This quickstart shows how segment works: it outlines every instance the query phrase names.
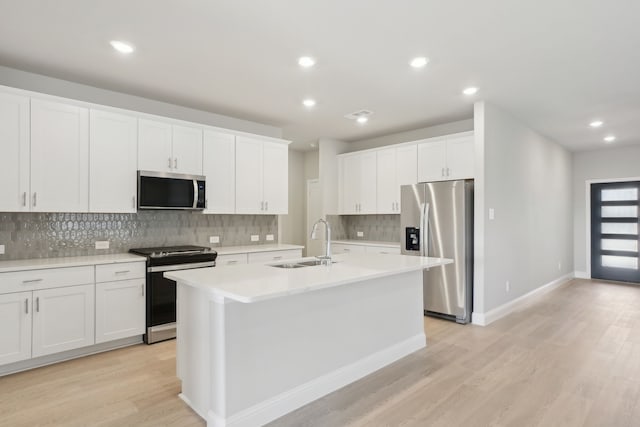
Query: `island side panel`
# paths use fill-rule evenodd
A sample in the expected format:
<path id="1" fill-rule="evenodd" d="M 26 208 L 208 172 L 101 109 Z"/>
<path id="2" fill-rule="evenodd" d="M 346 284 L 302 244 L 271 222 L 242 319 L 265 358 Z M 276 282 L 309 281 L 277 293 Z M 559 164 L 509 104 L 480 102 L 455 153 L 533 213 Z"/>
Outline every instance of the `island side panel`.
<path id="1" fill-rule="evenodd" d="M 231 302 L 225 306 L 226 340 L 226 416 L 242 425 L 243 421 L 266 422 L 320 397 L 425 346 L 422 299 L 422 270 L 249 304 Z"/>

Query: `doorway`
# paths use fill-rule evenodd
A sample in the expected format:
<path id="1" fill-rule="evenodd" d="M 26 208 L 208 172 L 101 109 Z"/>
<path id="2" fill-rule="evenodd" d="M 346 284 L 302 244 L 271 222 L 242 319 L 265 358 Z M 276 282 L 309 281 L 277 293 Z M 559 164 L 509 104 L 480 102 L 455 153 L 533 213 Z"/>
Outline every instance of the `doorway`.
<path id="1" fill-rule="evenodd" d="M 324 236 L 324 232 L 318 233 L 318 239 L 311 239 L 310 235 L 313 224 L 319 219 L 322 218 L 322 210 L 321 187 L 318 179 L 307 180 L 307 207 L 306 230 L 306 256 L 317 256 L 322 255 L 324 246 L 323 242 Z"/>
<path id="2" fill-rule="evenodd" d="M 596 183 L 591 185 L 591 277 L 597 279 L 640 283 L 639 255 L 640 199 L 640 181 Z"/>

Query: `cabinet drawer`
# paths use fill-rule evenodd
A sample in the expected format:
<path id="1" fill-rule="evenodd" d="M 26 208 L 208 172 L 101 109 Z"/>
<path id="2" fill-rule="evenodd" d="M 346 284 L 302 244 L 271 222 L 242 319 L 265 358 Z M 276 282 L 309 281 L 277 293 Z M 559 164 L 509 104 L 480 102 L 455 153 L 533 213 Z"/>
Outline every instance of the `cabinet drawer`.
<path id="1" fill-rule="evenodd" d="M 241 264 L 247 264 L 248 261 L 246 253 L 242 253 L 238 254 L 219 255 L 216 260 L 216 266 L 220 267 L 221 266 L 225 266 Z"/>
<path id="2" fill-rule="evenodd" d="M 94 284 L 94 266 L 83 266 L 81 267 L 75 267 L 48 269 L 22 271 L 14 272 L 0 273 L 0 294 L 24 291 L 88 284 Z"/>
<path id="3" fill-rule="evenodd" d="M 302 251 L 298 249 L 296 250 L 290 250 L 274 251 L 251 253 L 248 254 L 248 263 L 264 263 L 282 260 L 287 259 L 291 259 L 302 258 Z"/>
<path id="4" fill-rule="evenodd" d="M 360 245 L 344 244 L 338 243 L 332 245 L 332 254 L 353 253 L 365 253 L 365 247 Z"/>
<path id="5" fill-rule="evenodd" d="M 96 265 L 96 283 L 145 278 L 145 269 L 146 265 L 145 262 L 131 262 L 129 263 L 122 263 L 103 265 Z"/>
<path id="6" fill-rule="evenodd" d="M 373 246 L 372 246 L 368 246 L 364 248 L 366 253 L 388 254 L 400 254 L 400 248 L 398 247 Z"/>

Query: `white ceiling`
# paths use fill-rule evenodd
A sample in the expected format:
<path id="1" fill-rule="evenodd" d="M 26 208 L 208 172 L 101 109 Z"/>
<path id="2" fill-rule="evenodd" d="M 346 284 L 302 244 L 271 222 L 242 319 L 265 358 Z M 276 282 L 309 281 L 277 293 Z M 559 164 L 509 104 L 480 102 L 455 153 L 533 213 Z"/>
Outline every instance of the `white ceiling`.
<path id="1" fill-rule="evenodd" d="M 602 138 L 609 131 L 619 137 L 615 145 L 640 142 L 640 2 L 636 0 L 480 0 L 381 0 L 186 0 L 180 1 L 132 0 L 0 0 L 0 64 L 79 82 L 282 127 L 286 138 L 294 140 L 294 147 L 303 148 L 320 136 L 356 140 L 471 117 L 473 100 L 483 99 L 501 106 L 537 130 L 573 150 L 603 147 Z M 138 50 L 127 58 L 113 51 L 107 42 L 113 39 L 129 40 Z M 361 108 L 374 111 L 369 123 L 360 126 L 342 116 Z M 431 61 L 422 71 L 409 68 L 408 61 L 415 55 L 427 55 Z M 307 71 L 299 68 L 296 61 L 304 53 L 318 58 L 317 66 Z M 481 88 L 476 97 L 465 98 L 460 91 L 471 84 Z M 302 108 L 301 101 L 308 96 L 319 101 L 313 111 Z M 590 129 L 587 124 L 596 117 L 606 122 L 601 130 Z"/>

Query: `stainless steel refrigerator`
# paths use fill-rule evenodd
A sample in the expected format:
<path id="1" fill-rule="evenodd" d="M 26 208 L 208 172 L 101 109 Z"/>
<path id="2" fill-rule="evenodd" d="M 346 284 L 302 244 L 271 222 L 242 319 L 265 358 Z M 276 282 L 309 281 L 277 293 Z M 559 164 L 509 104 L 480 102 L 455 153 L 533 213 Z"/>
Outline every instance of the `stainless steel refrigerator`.
<path id="1" fill-rule="evenodd" d="M 411 255 L 450 258 L 454 260 L 453 264 L 432 268 L 424 271 L 424 314 L 447 318 L 460 323 L 469 323 L 471 318 L 473 295 L 473 192 L 474 184 L 473 180 L 457 180 L 406 185 L 401 187 L 401 234 L 402 254 Z"/>

